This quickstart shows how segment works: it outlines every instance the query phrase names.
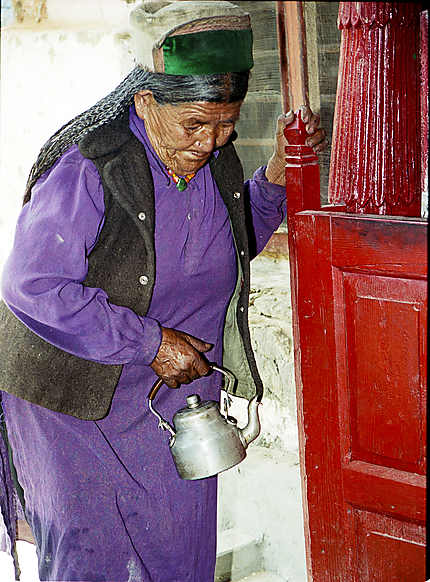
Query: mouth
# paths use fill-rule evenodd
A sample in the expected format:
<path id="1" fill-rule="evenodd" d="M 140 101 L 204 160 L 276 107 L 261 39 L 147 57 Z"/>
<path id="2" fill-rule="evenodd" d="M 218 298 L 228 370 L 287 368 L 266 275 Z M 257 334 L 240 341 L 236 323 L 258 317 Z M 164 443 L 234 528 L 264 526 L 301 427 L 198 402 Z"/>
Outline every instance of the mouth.
<path id="1" fill-rule="evenodd" d="M 192 150 L 186 150 L 181 152 L 181 155 L 176 158 L 176 163 L 172 164 L 170 161 L 170 166 L 174 171 L 180 175 L 184 175 L 188 173 L 196 172 L 198 170 L 206 164 L 210 157 L 210 153 L 199 152 Z"/>
<path id="2" fill-rule="evenodd" d="M 192 157 L 195 159 L 205 159 L 210 156 L 209 155 L 209 154 L 204 152 L 204 153 L 193 151 L 188 151 L 187 153 Z"/>

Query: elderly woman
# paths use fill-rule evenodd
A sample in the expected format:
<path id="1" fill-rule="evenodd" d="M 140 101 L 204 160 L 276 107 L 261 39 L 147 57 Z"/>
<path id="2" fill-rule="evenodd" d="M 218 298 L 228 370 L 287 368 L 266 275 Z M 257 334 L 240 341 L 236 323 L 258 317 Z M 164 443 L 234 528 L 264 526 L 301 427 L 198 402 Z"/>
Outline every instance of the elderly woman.
<path id="1" fill-rule="evenodd" d="M 232 143 L 252 64 L 252 39 L 249 16 L 228 2 L 174 2 L 141 6 L 132 13 L 138 65 L 114 92 L 60 129 L 43 147 L 30 176 L 13 248 L 3 274 L 2 338 L 0 383 L 7 433 L 27 518 L 37 544 L 40 580 L 85 581 L 212 582 L 215 567 L 217 477 L 191 481 L 179 479 L 164 438 L 145 404 L 145 396 L 158 377 L 172 388 L 193 382 L 191 389 L 164 390 L 157 399 L 162 415 L 170 420 L 190 392 L 197 392 L 205 399 L 218 399 L 221 376 L 210 372 L 209 362 L 218 362 L 233 372 L 238 380 L 238 393 L 256 392 L 261 399 L 261 384 L 250 343 L 247 319 L 250 259 L 260 252 L 285 215 L 282 127 L 291 117 L 279 121 L 277 146 L 270 162 L 243 185 L 243 173 Z M 317 129 L 318 119 L 307 110 L 309 142 L 317 151 L 323 147 L 324 132 Z"/>

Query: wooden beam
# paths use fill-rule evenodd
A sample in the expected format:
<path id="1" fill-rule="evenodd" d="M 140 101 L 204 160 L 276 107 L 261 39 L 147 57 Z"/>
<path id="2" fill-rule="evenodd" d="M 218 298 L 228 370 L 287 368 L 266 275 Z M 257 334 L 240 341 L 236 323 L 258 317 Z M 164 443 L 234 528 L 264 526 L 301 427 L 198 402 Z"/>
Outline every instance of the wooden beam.
<path id="1" fill-rule="evenodd" d="M 295 111 L 302 105 L 309 105 L 309 96 L 305 26 L 302 1 L 279 1 L 276 3 L 279 56 L 281 79 L 281 89 L 284 113 L 291 109 Z"/>
<path id="2" fill-rule="evenodd" d="M 285 13 L 284 6 L 285 2 L 281 1 L 276 1 L 276 19 L 278 44 L 279 60 L 281 87 L 281 92 L 283 109 L 283 113 L 290 111 L 290 97 L 289 90 L 288 67 L 287 47 L 286 28 Z"/>

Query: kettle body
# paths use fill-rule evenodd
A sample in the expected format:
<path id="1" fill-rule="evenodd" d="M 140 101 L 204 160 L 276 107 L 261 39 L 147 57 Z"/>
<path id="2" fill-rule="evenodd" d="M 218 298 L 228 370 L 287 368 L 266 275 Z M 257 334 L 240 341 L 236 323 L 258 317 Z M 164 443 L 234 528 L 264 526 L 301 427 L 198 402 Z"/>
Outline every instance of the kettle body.
<path id="1" fill-rule="evenodd" d="M 187 407 L 180 410 L 175 414 L 173 421 L 176 435 L 170 439 L 171 452 L 178 472 L 181 478 L 193 480 L 208 477 L 231 468 L 243 460 L 246 455 L 246 449 L 241 437 L 236 421 L 233 417 L 225 417 L 221 415 L 218 403 L 214 401 L 201 401 L 198 395 L 187 396 Z"/>
<path id="2" fill-rule="evenodd" d="M 246 456 L 246 448 L 258 435 L 260 431 L 260 423 L 258 413 L 259 402 L 255 396 L 248 404 L 248 423 L 243 429 L 238 428 L 236 419 L 228 414 L 228 408 L 230 401 L 228 394 L 228 389 L 235 380 L 233 374 L 212 364 L 213 369 L 220 372 L 228 379 L 222 414 L 219 402 L 211 401 L 201 401 L 199 395 L 195 394 L 187 397 L 186 402 L 187 406 L 177 411 L 173 418 L 174 428 L 166 421 L 160 415 L 152 406 L 152 401 L 162 383 L 161 379 L 155 383 L 148 397 L 150 409 L 159 421 L 159 428 L 169 431 L 171 435 L 169 446 L 177 470 L 180 477 L 187 480 L 194 480 L 210 477 L 228 469 L 240 463 Z"/>

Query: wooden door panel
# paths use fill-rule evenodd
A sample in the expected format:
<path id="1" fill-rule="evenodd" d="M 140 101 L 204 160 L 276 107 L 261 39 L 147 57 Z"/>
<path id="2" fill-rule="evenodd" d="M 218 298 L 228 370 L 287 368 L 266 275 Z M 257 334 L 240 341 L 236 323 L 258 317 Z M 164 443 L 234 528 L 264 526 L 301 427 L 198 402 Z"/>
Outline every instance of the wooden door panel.
<path id="1" fill-rule="evenodd" d="M 424 342 L 426 331 L 426 281 L 382 276 L 376 274 L 343 272 L 336 268 L 334 275 L 335 329 L 337 340 L 345 345 L 337 348 L 344 356 L 338 359 L 338 388 L 345 393 L 338 399 L 346 404 L 348 411 L 343 414 L 342 430 L 347 432 L 343 442 L 349 445 L 345 453 L 351 460 L 361 460 L 392 468 L 424 474 L 425 470 L 424 430 L 425 392 L 425 365 Z"/>
<path id="2" fill-rule="evenodd" d="M 359 580 L 368 580 L 374 582 L 414 582 L 425 581 L 425 561 L 424 528 L 415 526 L 392 518 L 387 516 L 374 514 L 356 508 L 354 512 L 354 519 L 356 530 L 356 560 Z"/>
<path id="3" fill-rule="evenodd" d="M 352 461 L 343 465 L 342 472 L 343 496 L 346 503 L 354 507 L 364 507 L 377 513 L 395 516 L 414 522 L 425 523 L 425 477 L 404 471 L 400 471 L 360 461 Z"/>
<path id="4" fill-rule="evenodd" d="M 425 457 L 427 269 L 426 223 L 419 219 L 359 216 L 327 211 L 302 211 L 294 216 L 295 272 L 297 326 L 298 404 L 303 454 L 302 467 L 309 524 L 308 545 L 310 557 L 309 578 L 315 582 L 424 582 Z"/>
<path id="5" fill-rule="evenodd" d="M 352 268 L 357 271 L 362 270 L 369 272 L 399 276 L 403 275 L 415 278 L 427 278 L 427 264 L 426 223 L 418 218 L 404 218 L 388 216 L 380 217 L 369 215 L 355 215 L 343 213 L 333 214 L 330 221 L 332 226 L 331 241 L 331 256 L 332 264 L 343 269 Z"/>

